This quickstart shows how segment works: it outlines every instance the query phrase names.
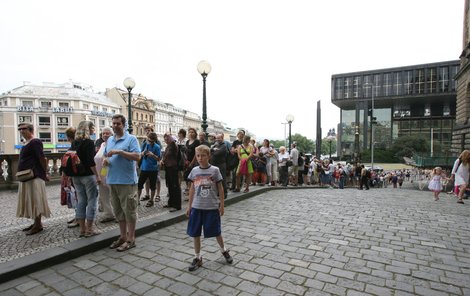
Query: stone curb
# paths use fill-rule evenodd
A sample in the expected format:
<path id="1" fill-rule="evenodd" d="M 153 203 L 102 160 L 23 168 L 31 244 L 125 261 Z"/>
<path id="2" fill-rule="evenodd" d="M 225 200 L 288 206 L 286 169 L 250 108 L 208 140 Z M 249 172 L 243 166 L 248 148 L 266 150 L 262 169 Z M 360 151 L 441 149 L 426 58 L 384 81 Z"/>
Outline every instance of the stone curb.
<path id="1" fill-rule="evenodd" d="M 94 237 L 79 239 L 62 246 L 49 249 L 0 264 L 0 284 L 28 274 L 78 257 L 108 247 L 119 235 L 119 229 L 114 229 L 102 233 Z M 136 236 L 140 236 L 188 219 L 183 211 L 168 213 L 155 218 L 138 222 L 136 230 Z M 286 188 L 272 187 L 262 187 L 252 191 L 227 198 L 224 203 L 227 206 L 271 190 L 281 190 Z M 287 189 L 312 189 L 316 187 L 290 187 Z"/>

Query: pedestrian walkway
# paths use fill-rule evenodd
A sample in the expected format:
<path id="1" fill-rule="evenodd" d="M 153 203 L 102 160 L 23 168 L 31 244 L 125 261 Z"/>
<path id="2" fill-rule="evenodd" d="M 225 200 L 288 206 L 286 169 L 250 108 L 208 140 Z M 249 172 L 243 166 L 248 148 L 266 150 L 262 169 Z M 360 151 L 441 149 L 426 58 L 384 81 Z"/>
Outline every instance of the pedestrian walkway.
<path id="1" fill-rule="evenodd" d="M 13 280 L 0 285 L 0 295 L 237 295 L 470 295 L 470 234 L 468 205 L 458 205 L 452 195 L 443 194 L 440 201 L 435 202 L 429 192 L 388 188 L 365 191 L 354 189 L 339 190 L 310 188 L 275 190 L 264 189 L 258 195 L 228 206 L 222 220 L 224 237 L 234 259 L 231 265 L 226 264 L 214 239 L 202 240 L 204 265 L 193 273 L 186 270 L 193 257 L 192 241 L 185 233 L 186 221 L 178 222 L 137 237 L 137 247 L 122 254 L 105 246 L 101 249 Z M 77 241 L 87 244 L 100 236 Z"/>

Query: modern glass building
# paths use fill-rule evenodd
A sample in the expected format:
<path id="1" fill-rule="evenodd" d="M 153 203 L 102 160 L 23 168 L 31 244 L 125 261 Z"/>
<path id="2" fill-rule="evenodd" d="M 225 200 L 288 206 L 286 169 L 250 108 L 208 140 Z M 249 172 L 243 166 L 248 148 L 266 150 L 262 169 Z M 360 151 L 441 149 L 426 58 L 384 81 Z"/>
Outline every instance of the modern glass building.
<path id="1" fill-rule="evenodd" d="M 341 109 L 341 119 L 338 129 L 338 140 L 337 153 L 346 159 L 365 149 L 371 149 L 371 112 L 376 122 L 374 126 L 374 137 L 375 149 L 389 149 L 396 138 L 406 135 L 419 135 L 427 137 L 434 143 L 439 143 L 445 153 L 450 152 L 453 128 L 455 124 L 456 112 L 456 82 L 454 78 L 459 70 L 460 60 L 443 62 L 358 72 L 333 75 L 331 79 L 331 102 Z"/>

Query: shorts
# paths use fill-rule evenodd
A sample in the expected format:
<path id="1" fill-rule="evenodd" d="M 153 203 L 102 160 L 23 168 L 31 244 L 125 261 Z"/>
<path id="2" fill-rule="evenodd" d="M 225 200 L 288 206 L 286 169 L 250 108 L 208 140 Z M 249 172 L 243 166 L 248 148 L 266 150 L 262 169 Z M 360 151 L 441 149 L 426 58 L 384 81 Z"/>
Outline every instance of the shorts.
<path id="1" fill-rule="evenodd" d="M 206 238 L 215 237 L 221 235 L 221 223 L 220 214 L 218 209 L 212 210 L 205 210 L 192 208 L 190 213 L 187 230 L 187 234 L 191 237 L 200 237 L 201 235 L 202 229 L 204 229 L 204 237 Z"/>
<path id="2" fill-rule="evenodd" d="M 150 184 L 150 186 L 149 186 L 151 190 L 155 190 L 159 175 L 158 176 L 159 171 L 141 171 L 138 181 L 138 189 L 142 190 L 147 179 L 149 180 Z"/>
<path id="3" fill-rule="evenodd" d="M 124 221 L 132 223 L 136 223 L 138 217 L 137 212 L 138 198 L 137 200 L 136 185 L 134 184 L 110 184 L 111 202 L 113 210 L 115 216 L 118 221 Z"/>

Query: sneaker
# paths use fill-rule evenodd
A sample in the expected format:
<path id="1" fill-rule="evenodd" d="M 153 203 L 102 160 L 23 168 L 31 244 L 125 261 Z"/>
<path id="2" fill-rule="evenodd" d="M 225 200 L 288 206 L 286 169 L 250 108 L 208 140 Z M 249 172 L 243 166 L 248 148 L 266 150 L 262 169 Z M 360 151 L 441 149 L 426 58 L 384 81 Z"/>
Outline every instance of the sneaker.
<path id="1" fill-rule="evenodd" d="M 194 258 L 191 264 L 188 269 L 190 271 L 194 271 L 200 267 L 201 265 L 202 267 L 202 256 L 201 258 L 197 259 L 199 258 Z"/>
<path id="2" fill-rule="evenodd" d="M 231 264 L 233 262 L 233 258 L 230 256 L 229 251 L 229 250 L 226 251 L 221 254 L 224 256 L 224 257 L 227 263 Z"/>

